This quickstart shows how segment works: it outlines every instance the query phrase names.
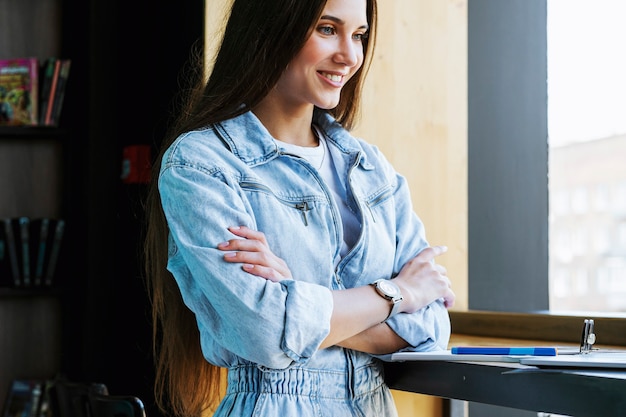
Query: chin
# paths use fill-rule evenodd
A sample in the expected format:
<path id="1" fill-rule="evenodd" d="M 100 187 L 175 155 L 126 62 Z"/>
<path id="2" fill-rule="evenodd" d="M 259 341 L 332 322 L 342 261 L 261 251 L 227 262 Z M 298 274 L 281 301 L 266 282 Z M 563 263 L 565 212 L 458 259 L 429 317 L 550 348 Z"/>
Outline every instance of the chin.
<path id="1" fill-rule="evenodd" d="M 317 107 L 324 110 L 331 110 L 338 106 L 339 102 L 339 98 L 335 100 L 330 100 L 319 102 L 315 105 Z"/>

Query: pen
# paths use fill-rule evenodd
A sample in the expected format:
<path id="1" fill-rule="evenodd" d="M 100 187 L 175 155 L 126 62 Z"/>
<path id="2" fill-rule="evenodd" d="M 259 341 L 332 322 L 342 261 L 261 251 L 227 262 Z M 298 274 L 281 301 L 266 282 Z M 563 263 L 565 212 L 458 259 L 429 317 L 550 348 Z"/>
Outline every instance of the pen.
<path id="1" fill-rule="evenodd" d="M 477 346 L 475 347 L 452 347 L 451 352 L 453 354 L 457 354 L 461 355 L 466 354 L 489 355 L 513 355 L 536 356 L 557 356 L 557 348 L 553 347 L 481 347 Z"/>

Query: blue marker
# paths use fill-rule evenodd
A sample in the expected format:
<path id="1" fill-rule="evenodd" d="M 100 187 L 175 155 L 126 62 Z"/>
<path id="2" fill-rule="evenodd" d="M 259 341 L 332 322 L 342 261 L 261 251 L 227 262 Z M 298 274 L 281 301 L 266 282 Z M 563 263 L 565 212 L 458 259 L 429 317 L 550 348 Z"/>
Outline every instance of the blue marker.
<path id="1" fill-rule="evenodd" d="M 557 356 L 557 348 L 553 347 L 480 347 L 476 347 L 452 347 L 451 352 L 453 354 L 457 354 L 461 355 L 465 354 L 482 355 L 512 355 L 535 356 Z"/>

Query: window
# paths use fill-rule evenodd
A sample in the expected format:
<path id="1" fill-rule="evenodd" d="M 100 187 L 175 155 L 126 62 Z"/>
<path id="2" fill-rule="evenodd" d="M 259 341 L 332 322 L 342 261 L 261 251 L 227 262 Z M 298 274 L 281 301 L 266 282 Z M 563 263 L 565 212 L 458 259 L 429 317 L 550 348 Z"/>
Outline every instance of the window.
<path id="1" fill-rule="evenodd" d="M 549 176 L 549 253 L 550 311 L 582 310 L 604 312 L 626 312 L 626 247 L 624 243 L 624 224 L 626 220 L 626 171 L 624 160 L 626 149 L 626 56 L 622 53 L 626 30 L 623 20 L 626 15 L 626 3 L 622 0 L 547 0 L 548 110 Z"/>
<path id="2" fill-rule="evenodd" d="M 519 0 L 473 0 L 468 2 L 468 148 L 469 270 L 468 289 L 470 310 L 518 313 L 562 313 L 566 310 L 592 316 L 601 307 L 611 316 L 626 317 L 626 308 L 618 306 L 626 297 L 624 291 L 624 225 L 626 217 L 626 176 L 609 174 L 615 168 L 626 172 L 622 151 L 616 152 L 614 139 L 626 133 L 608 116 L 616 114 L 622 123 L 626 102 L 626 57 L 619 42 L 626 38 L 623 22 L 617 21 L 626 11 L 607 11 L 611 5 L 624 7 L 621 0 L 584 1 L 564 0 L 527 1 Z M 600 75 L 580 74 L 573 77 L 577 84 L 561 86 L 561 91 L 574 94 L 559 101 L 553 66 L 548 77 L 549 46 L 555 42 L 548 19 L 549 12 L 555 14 L 554 5 L 561 6 L 560 16 L 573 25 L 577 35 L 563 34 L 563 41 L 575 41 L 573 52 L 576 61 L 564 66 L 564 71 L 572 71 L 588 62 Z M 553 108 L 567 109 L 570 103 L 583 113 L 560 116 L 576 134 L 576 140 L 556 147 L 558 112 Z M 590 142 L 582 142 L 580 137 L 587 129 L 578 124 L 606 105 L 606 109 L 598 112 L 604 132 Z M 616 104 L 597 98 L 585 99 L 582 95 L 597 90 L 608 91 L 617 96 Z M 610 62 L 601 60 L 598 51 L 611 51 Z M 622 77 L 605 86 L 604 79 L 615 73 Z M 554 298 L 576 302 L 569 306 L 558 305 Z M 594 29 L 590 25 L 597 21 L 603 22 L 604 28 Z M 605 35 L 602 41 L 591 39 L 596 32 Z M 566 50 L 551 47 L 565 59 Z M 592 54 L 584 53 L 585 46 L 592 48 Z M 548 130 L 548 114 L 550 118 L 550 144 Z M 555 158 L 557 147 L 561 157 Z"/>

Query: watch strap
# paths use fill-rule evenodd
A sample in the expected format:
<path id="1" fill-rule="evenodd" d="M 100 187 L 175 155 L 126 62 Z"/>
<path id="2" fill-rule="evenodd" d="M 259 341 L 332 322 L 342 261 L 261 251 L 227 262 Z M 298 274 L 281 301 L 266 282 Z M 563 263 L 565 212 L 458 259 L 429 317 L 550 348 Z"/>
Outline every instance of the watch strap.
<path id="1" fill-rule="evenodd" d="M 383 322 L 383 323 L 396 314 L 397 314 L 400 308 L 400 305 L 403 298 L 398 286 L 394 283 L 389 280 L 384 279 L 380 279 L 375 281 L 370 285 L 374 286 L 378 294 L 387 300 L 392 302 L 392 306 L 390 312 Z M 392 285 L 396 290 L 396 294 L 391 294 L 383 290 L 379 284 L 382 282 L 384 282 Z"/>
<path id="2" fill-rule="evenodd" d="M 386 321 L 397 314 L 400 308 L 400 305 L 403 298 L 400 295 L 400 298 L 395 300 L 392 300 L 393 304 L 389 314 L 385 320 Z"/>

